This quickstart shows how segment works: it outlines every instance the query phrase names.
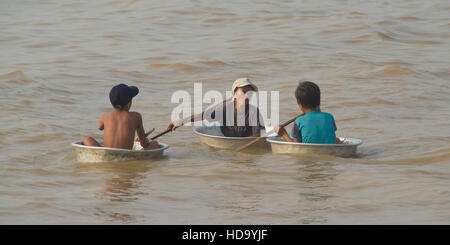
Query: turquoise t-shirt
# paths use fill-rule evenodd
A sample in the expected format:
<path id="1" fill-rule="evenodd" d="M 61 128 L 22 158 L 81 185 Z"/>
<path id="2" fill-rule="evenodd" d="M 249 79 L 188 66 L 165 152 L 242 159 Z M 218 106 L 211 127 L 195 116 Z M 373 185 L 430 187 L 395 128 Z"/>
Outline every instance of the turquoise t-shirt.
<path id="1" fill-rule="evenodd" d="M 329 113 L 326 113 L 318 111 L 311 111 L 302 116 L 298 117 L 295 121 L 290 137 L 301 141 L 304 143 L 334 144 L 336 141 L 336 137 L 335 132 L 337 129 L 333 116 Z"/>

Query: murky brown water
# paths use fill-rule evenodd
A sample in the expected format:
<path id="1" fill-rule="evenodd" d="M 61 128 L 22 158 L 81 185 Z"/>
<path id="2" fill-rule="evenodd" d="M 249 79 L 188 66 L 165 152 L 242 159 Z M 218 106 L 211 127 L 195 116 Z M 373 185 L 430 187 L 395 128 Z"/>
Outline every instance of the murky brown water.
<path id="1" fill-rule="evenodd" d="M 26 1 L 2 0 L 0 7 L 0 224 L 315 224 L 450 224 L 450 32 L 450 1 L 277 1 L 180 1 Z M 113 85 L 122 82 L 138 86 L 141 92 L 134 100 L 133 109 L 142 113 L 146 130 L 155 127 L 159 132 L 166 127 L 175 104 L 170 104 L 170 97 L 175 90 L 193 91 L 194 82 L 203 82 L 203 89 L 229 90 L 233 80 L 248 75 L 263 91 L 280 90 L 281 122 L 299 113 L 292 93 L 299 79 L 309 79 L 318 83 L 322 91 L 322 109 L 335 115 L 338 127 L 337 136 L 360 138 L 365 142 L 359 149 L 359 158 L 349 159 L 321 156 L 292 157 L 268 154 L 261 155 L 235 154 L 224 151 L 215 151 L 200 143 L 189 126 L 159 139 L 171 146 L 164 157 L 157 161 L 110 164 L 78 164 L 70 143 L 87 135 L 102 136 L 96 129 L 99 116 L 111 110 L 107 94 Z"/>

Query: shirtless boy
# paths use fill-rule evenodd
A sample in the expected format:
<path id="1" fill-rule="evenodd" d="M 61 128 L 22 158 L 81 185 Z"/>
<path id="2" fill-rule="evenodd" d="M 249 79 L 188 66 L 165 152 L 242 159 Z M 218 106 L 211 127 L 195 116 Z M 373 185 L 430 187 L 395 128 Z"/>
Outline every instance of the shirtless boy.
<path id="1" fill-rule="evenodd" d="M 134 143 L 135 133 L 136 131 L 141 145 L 145 150 L 158 148 L 158 143 L 155 141 L 149 141 L 145 136 L 141 115 L 137 112 L 131 112 L 129 111 L 132 104 L 132 98 L 139 93 L 139 89 L 134 86 L 128 86 L 124 84 L 119 84 L 112 88 L 109 95 L 111 103 L 114 108 L 113 112 L 101 116 L 98 128 L 100 130 L 104 130 L 104 136 L 103 147 L 127 149 L 132 149 Z M 87 146 L 102 146 L 93 137 L 85 137 L 83 144 Z"/>

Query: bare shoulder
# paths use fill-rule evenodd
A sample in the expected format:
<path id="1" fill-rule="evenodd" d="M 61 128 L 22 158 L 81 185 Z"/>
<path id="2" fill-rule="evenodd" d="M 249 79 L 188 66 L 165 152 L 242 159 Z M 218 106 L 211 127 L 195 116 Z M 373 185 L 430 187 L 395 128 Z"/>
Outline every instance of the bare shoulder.
<path id="1" fill-rule="evenodd" d="M 101 121 L 103 121 L 110 117 L 111 115 L 110 114 L 112 113 L 107 113 L 109 114 L 103 114 L 100 118 Z"/>
<path id="2" fill-rule="evenodd" d="M 135 111 L 128 112 L 131 114 L 129 115 L 135 118 L 142 118 L 142 117 L 140 113 Z"/>
<path id="3" fill-rule="evenodd" d="M 138 121 L 136 122 L 140 122 L 142 121 L 142 117 L 140 113 L 139 112 L 131 111 L 133 112 L 129 112 L 129 114 L 132 119 Z"/>

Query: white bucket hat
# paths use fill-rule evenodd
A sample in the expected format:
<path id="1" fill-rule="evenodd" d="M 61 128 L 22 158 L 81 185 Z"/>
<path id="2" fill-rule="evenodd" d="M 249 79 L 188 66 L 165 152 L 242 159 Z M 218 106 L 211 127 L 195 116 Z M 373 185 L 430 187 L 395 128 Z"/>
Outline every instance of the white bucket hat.
<path id="1" fill-rule="evenodd" d="M 258 89 L 257 86 L 250 82 L 250 80 L 246 77 L 244 78 L 240 78 L 234 81 L 233 85 L 232 86 L 232 93 L 234 94 L 236 88 L 248 86 L 252 86 L 252 87 L 257 93 Z"/>

